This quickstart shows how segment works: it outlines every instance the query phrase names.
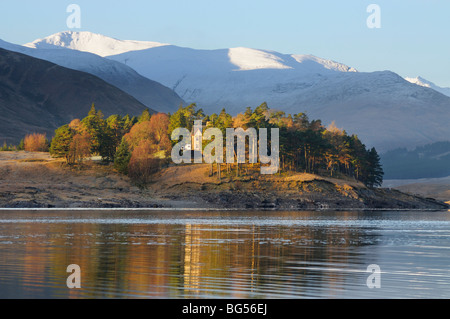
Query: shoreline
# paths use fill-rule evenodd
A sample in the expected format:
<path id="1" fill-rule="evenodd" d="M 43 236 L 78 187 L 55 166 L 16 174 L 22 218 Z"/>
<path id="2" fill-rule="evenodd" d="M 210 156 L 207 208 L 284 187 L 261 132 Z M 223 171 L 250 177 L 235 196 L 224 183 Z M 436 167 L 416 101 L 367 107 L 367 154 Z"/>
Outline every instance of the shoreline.
<path id="1" fill-rule="evenodd" d="M 175 212 L 190 212 L 194 211 L 209 212 L 284 212 L 344 212 L 352 211 L 357 212 L 379 212 L 383 211 L 408 212 L 418 212 L 422 211 L 437 212 L 441 211 L 446 212 L 450 211 L 450 207 L 448 208 L 437 209 L 429 208 L 418 209 L 408 208 L 401 209 L 391 208 L 347 208 L 331 209 L 301 210 L 271 209 L 258 209 L 230 208 L 227 209 L 223 208 L 174 208 L 170 207 L 160 208 L 144 208 L 146 207 L 138 208 L 104 208 L 100 207 L 84 208 L 13 208 L 1 207 L 0 212 L 17 211 L 67 211 L 82 212 L 103 211 L 112 212 L 116 211 L 120 212 L 125 211 L 143 212 L 147 211 L 152 212 L 164 212 L 168 211 Z"/>
<path id="2" fill-rule="evenodd" d="M 171 211 L 316 211 L 368 211 L 449 210 L 450 205 L 440 201 L 402 192 L 387 188 L 367 188 L 361 183 L 350 178 L 334 178 L 305 173 L 293 172 L 267 176 L 262 176 L 249 167 L 243 176 L 225 175 L 219 180 L 216 174 L 210 175 L 210 168 L 208 164 L 185 165 L 173 165 L 163 169 L 154 175 L 154 181 L 144 189 L 136 187 L 128 177 L 115 172 L 111 165 L 102 165 L 94 161 L 89 161 L 81 166 L 66 166 L 63 161 L 51 158 L 48 153 L 8 152 L 0 152 L 0 210 L 61 210 L 84 211 L 88 210 Z"/>

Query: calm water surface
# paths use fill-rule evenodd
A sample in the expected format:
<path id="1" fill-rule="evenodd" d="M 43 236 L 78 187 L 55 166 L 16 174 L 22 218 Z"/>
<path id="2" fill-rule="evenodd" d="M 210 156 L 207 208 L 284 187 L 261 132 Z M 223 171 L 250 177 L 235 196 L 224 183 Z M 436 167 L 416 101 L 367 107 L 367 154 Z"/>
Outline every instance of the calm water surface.
<path id="1" fill-rule="evenodd" d="M 0 215 L 0 298 L 426 298 L 450 298 L 450 212 L 211 212 L 91 211 L 2 211 Z M 82 289 L 68 289 L 66 266 L 77 263 L 81 268 Z M 369 289 L 365 283 L 369 275 L 366 271 L 369 264 L 378 264 L 381 269 L 381 289 Z"/>

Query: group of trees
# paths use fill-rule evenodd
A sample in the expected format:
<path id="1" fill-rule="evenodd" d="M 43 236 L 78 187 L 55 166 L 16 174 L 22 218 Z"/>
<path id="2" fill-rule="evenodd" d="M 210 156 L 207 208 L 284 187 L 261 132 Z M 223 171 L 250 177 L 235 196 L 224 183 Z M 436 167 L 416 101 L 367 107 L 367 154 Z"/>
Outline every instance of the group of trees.
<path id="1" fill-rule="evenodd" d="M 280 138 L 280 160 L 281 170 L 301 171 L 320 174 L 325 172 L 331 176 L 341 174 L 353 177 L 371 187 L 376 186 L 381 186 L 383 179 L 383 172 L 380 162 L 380 158 L 375 148 L 367 149 L 355 134 L 350 136 L 344 130 L 340 129 L 333 123 L 327 128 L 323 126 L 320 120 L 309 120 L 308 116 L 304 113 L 286 115 L 284 112 L 271 110 L 265 102 L 254 110 L 247 108 L 245 112 L 239 114 L 234 118 L 223 109 L 219 114 L 205 115 L 202 110 L 196 110 L 195 103 L 180 109 L 170 117 L 169 132 L 178 127 L 192 128 L 193 121 L 201 119 L 206 127 L 215 127 L 221 129 L 225 138 L 226 128 L 240 128 L 247 129 L 251 127 L 256 129 L 263 128 L 279 128 Z"/>
<path id="2" fill-rule="evenodd" d="M 49 142 L 45 134 L 33 133 L 34 134 L 29 134 L 25 136 L 25 138 L 20 141 L 19 145 L 7 145 L 5 141 L 3 145 L 4 146 L 0 147 L 0 151 L 18 151 L 41 152 L 48 152 L 49 148 Z"/>
<path id="3" fill-rule="evenodd" d="M 98 112 L 93 104 L 88 114 L 83 120 L 75 119 L 70 123 L 60 127 L 55 131 L 55 135 L 51 142 L 50 151 L 51 155 L 55 157 L 65 158 L 68 164 L 80 163 L 84 158 L 96 155 L 101 156 L 104 161 L 112 161 L 118 146 L 121 141 L 122 136 L 128 132 L 137 120 L 128 116 L 122 117 L 118 115 L 113 115 L 106 119 L 100 110 Z"/>
<path id="4" fill-rule="evenodd" d="M 19 145 L 21 148 L 23 144 L 23 148 L 25 151 L 36 152 L 47 152 L 49 149 L 49 142 L 47 139 L 45 134 L 34 133 L 26 136 L 22 142 Z"/>
<path id="5" fill-rule="evenodd" d="M 87 116 L 83 120 L 75 119 L 71 123 L 56 129 L 50 148 L 50 154 L 55 157 L 64 158 L 68 164 L 81 163 L 84 159 L 94 156 L 100 156 L 104 162 L 113 162 L 117 170 L 124 174 L 128 174 L 140 183 L 148 182 L 150 175 L 158 169 L 162 159 L 166 157 L 166 152 L 170 150 L 170 142 L 167 134 L 169 119 L 168 115 L 160 113 L 152 116 L 147 108 L 140 117 L 113 115 L 105 119 L 101 111 L 97 111 L 93 104 Z"/>
<path id="6" fill-rule="evenodd" d="M 295 170 L 301 170 L 311 173 L 318 173 L 325 170 L 331 176 L 337 174 L 341 174 L 353 177 L 371 187 L 376 186 L 381 186 L 383 179 L 383 171 L 380 162 L 380 158 L 375 148 L 367 149 L 355 134 L 350 136 L 344 130 L 337 128 L 334 122 L 326 129 L 322 124 L 320 120 L 309 120 L 305 113 L 300 113 L 293 116 L 280 113 L 276 113 L 269 121 L 280 128 L 280 147 L 282 156 L 281 161 L 282 168 L 288 167 Z"/>
<path id="7" fill-rule="evenodd" d="M 205 115 L 201 109 L 197 110 L 196 105 L 181 106 L 173 115 L 160 113 L 152 115 L 147 108 L 139 117 L 113 115 L 105 119 L 101 111 L 96 111 L 94 104 L 87 116 L 83 120 L 76 119 L 56 130 L 50 146 L 51 156 L 65 158 L 68 164 L 80 163 L 85 159 L 96 155 L 106 162 L 113 162 L 115 167 L 120 173 L 127 174 L 137 182 L 144 184 L 150 180 L 151 175 L 157 171 L 166 160 L 175 141 L 171 141 L 169 137 L 174 129 L 182 127 L 192 130 L 194 120 L 202 120 L 205 127 L 215 127 L 221 129 L 225 138 L 226 128 L 279 128 L 280 142 L 280 171 L 301 171 L 311 173 L 326 174 L 330 176 L 343 175 L 351 176 L 371 187 L 381 185 L 383 178 L 383 171 L 375 148 L 367 149 L 356 135 L 349 135 L 333 123 L 328 127 L 324 127 L 320 120 L 310 120 L 306 114 L 302 113 L 292 115 L 269 109 L 265 102 L 253 110 L 249 108 L 234 117 L 227 113 L 224 108 L 219 114 Z M 30 145 L 36 145 L 42 142 L 42 137 L 36 134 L 28 137 Z M 24 142 L 26 150 L 27 138 Z"/>

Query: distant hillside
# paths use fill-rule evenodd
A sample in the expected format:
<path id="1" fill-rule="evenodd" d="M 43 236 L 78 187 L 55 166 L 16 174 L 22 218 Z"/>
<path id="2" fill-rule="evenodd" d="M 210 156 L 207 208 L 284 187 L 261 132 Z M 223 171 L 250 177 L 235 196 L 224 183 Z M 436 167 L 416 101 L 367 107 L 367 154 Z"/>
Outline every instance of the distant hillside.
<path id="1" fill-rule="evenodd" d="M 127 65 L 142 75 L 171 88 L 188 103 L 194 102 L 207 113 L 218 113 L 223 107 L 234 116 L 247 107 L 255 107 L 265 101 L 272 108 L 294 114 L 306 111 L 310 118 L 319 118 L 328 126 L 333 120 L 338 127 L 344 127 L 349 134 L 357 134 L 366 144 L 382 152 L 402 147 L 411 148 L 444 140 L 450 136 L 450 98 L 428 87 L 424 87 L 410 83 L 395 73 L 388 71 L 365 73 L 338 62 L 306 54 L 286 54 L 269 50 L 242 47 L 214 50 L 199 50 L 152 42 L 124 41 L 86 32 L 62 32 L 34 42 L 27 46 L 42 48 L 54 46 L 98 54 Z"/>
<path id="2" fill-rule="evenodd" d="M 409 179 L 432 178 L 436 178 L 450 176 L 450 142 L 439 142 L 420 147 L 409 151 L 404 148 L 393 150 L 386 153 L 381 156 L 381 160 L 385 174 L 385 179 Z"/>
<path id="3" fill-rule="evenodd" d="M 406 79 L 407 81 L 418 85 L 423 87 L 427 87 L 439 92 L 445 95 L 450 97 L 450 88 L 446 87 L 442 87 L 438 86 L 432 82 L 425 79 L 419 76 L 420 77 L 413 78 L 405 77 L 405 81 Z"/>
<path id="4" fill-rule="evenodd" d="M 134 98 L 121 90 L 90 74 L 61 67 L 52 63 L 8 50 L 0 49 L 0 123 L 0 142 L 17 143 L 26 133 L 45 132 L 50 138 L 56 128 L 76 118 L 85 117 L 93 103 L 107 116 L 113 114 L 124 114 L 137 115 L 141 113 L 145 106 Z"/>
<path id="5" fill-rule="evenodd" d="M 98 77 L 110 84 L 131 95 L 149 108 L 162 112 L 172 112 L 177 110 L 180 104 L 185 103 L 174 91 L 157 82 L 151 80 L 137 73 L 136 71 L 122 63 L 103 58 L 95 54 L 68 49 L 50 45 L 33 48 L 13 44 L 0 40 L 0 48 L 24 54 L 51 62 L 64 67 L 88 73 Z"/>

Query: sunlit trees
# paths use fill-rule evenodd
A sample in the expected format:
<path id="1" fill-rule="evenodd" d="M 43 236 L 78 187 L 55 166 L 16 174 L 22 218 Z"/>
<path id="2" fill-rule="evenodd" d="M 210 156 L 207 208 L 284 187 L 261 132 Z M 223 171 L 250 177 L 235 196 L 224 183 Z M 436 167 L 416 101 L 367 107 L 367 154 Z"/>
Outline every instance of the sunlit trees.
<path id="1" fill-rule="evenodd" d="M 226 128 L 279 128 L 281 171 L 298 171 L 337 177 L 344 175 L 362 182 L 369 187 L 380 186 L 383 180 L 383 172 L 378 154 L 375 149 L 368 150 L 356 135 L 349 136 L 343 129 L 339 129 L 334 122 L 326 128 L 320 120 L 310 120 L 306 113 L 290 114 L 269 109 L 265 102 L 253 110 L 249 107 L 234 118 L 223 109 L 220 113 L 207 116 L 193 104 L 180 108 L 172 115 L 160 113 L 151 115 L 149 109 L 145 110 L 138 118 L 128 116 L 112 115 L 105 120 L 101 111 L 97 111 L 93 104 L 88 115 L 82 120 L 76 119 L 56 130 L 50 149 L 52 156 L 66 158 L 67 163 L 81 163 L 84 159 L 93 155 L 101 155 L 104 161 L 113 162 L 116 170 L 123 174 L 127 174 L 140 185 L 148 182 L 170 153 L 172 145 L 170 134 L 174 129 L 183 127 L 191 131 L 195 120 L 202 120 L 203 126 L 220 128 L 225 138 Z M 227 165 L 227 172 L 231 174 L 231 165 Z"/>
<path id="2" fill-rule="evenodd" d="M 90 135 L 86 132 L 81 132 L 83 133 L 78 133 L 74 135 L 71 142 L 69 146 L 68 163 L 71 164 L 80 163 L 86 158 L 90 156 L 91 152 L 91 139 Z"/>
<path id="3" fill-rule="evenodd" d="M 169 125 L 168 130 L 168 135 L 170 136 L 172 132 L 176 129 L 181 127 L 186 128 L 191 131 L 195 120 L 202 120 L 206 117 L 202 109 L 197 110 L 195 102 L 185 107 L 181 106 L 179 108 L 174 114 L 170 115 Z"/>
<path id="4" fill-rule="evenodd" d="M 157 147 L 157 151 L 170 151 L 171 144 L 168 133 L 168 128 L 170 123 L 170 119 L 168 115 L 163 113 L 159 113 L 151 117 L 150 124 L 150 130 L 152 137 L 153 142 Z"/>
<path id="5" fill-rule="evenodd" d="M 144 122 L 138 123 L 133 126 L 130 131 L 130 132 L 125 135 L 124 138 L 127 142 L 131 150 L 132 150 L 139 145 L 142 141 L 147 140 L 153 140 L 151 124 L 149 120 Z"/>
<path id="6" fill-rule="evenodd" d="M 336 127 L 334 120 L 323 133 L 325 140 L 329 143 L 331 147 L 329 147 L 325 153 L 325 156 L 327 164 L 327 168 L 328 169 L 332 177 L 333 171 L 337 168 L 334 166 L 339 165 L 338 170 L 345 172 L 349 174 L 350 159 L 348 137 L 345 131 Z"/>
<path id="7" fill-rule="evenodd" d="M 138 118 L 137 121 L 139 123 L 140 123 L 148 121 L 150 121 L 150 120 L 152 116 L 149 109 L 147 107 Z"/>
<path id="8" fill-rule="evenodd" d="M 127 114 L 124 118 L 123 116 L 123 125 L 124 133 L 128 133 L 131 129 L 133 125 L 137 123 L 137 118 L 135 117 L 131 117 Z"/>
<path id="9" fill-rule="evenodd" d="M 128 168 L 128 174 L 132 180 L 133 180 L 139 185 L 144 185 L 150 182 L 152 175 L 157 172 L 160 167 L 160 160 L 152 155 L 155 153 L 155 146 L 148 140 L 142 140 L 139 145 L 135 147 L 132 153 Z"/>
<path id="10" fill-rule="evenodd" d="M 68 163 L 69 161 L 69 154 L 70 146 L 72 139 L 74 135 L 74 131 L 68 125 L 64 125 L 55 131 L 55 135 L 52 141 L 50 148 L 50 153 L 53 157 L 60 158 L 65 158 Z"/>
<path id="11" fill-rule="evenodd" d="M 171 146 L 168 134 L 167 134 L 169 125 L 170 123 L 168 115 L 160 113 L 159 114 L 153 115 L 150 120 L 135 124 L 131 129 L 130 132 L 125 135 L 124 138 L 127 142 L 131 151 L 143 141 L 149 141 L 154 148 L 155 152 L 164 151 L 169 151 Z"/>
<path id="12" fill-rule="evenodd" d="M 36 152 L 44 152 L 48 151 L 48 142 L 45 134 L 33 133 L 35 134 L 30 134 L 24 137 L 24 147 L 25 151 Z"/>
<path id="13" fill-rule="evenodd" d="M 107 143 L 106 136 L 107 138 L 106 129 L 106 121 L 102 118 L 104 117 L 102 112 L 96 110 L 96 109 L 93 103 L 90 112 L 89 110 L 88 116 L 84 118 L 81 122 L 81 124 L 84 128 L 91 138 L 91 154 L 98 154 L 102 156 L 107 152 L 105 143 Z"/>
<path id="14" fill-rule="evenodd" d="M 330 176 L 334 176 L 338 173 L 352 177 L 364 183 L 369 187 L 380 186 L 382 182 L 383 172 L 378 154 L 375 149 L 368 151 L 356 135 L 348 136 L 344 130 L 338 128 L 333 121 L 326 129 L 318 119 L 310 121 L 305 113 L 301 113 L 287 116 L 281 112 L 273 112 L 270 116 L 270 124 L 274 125 L 280 129 L 281 169 L 302 170 L 309 173 L 321 173 L 325 172 Z M 245 123 L 244 118 L 254 118 L 253 112 L 247 112 L 239 117 L 239 123 Z"/>

